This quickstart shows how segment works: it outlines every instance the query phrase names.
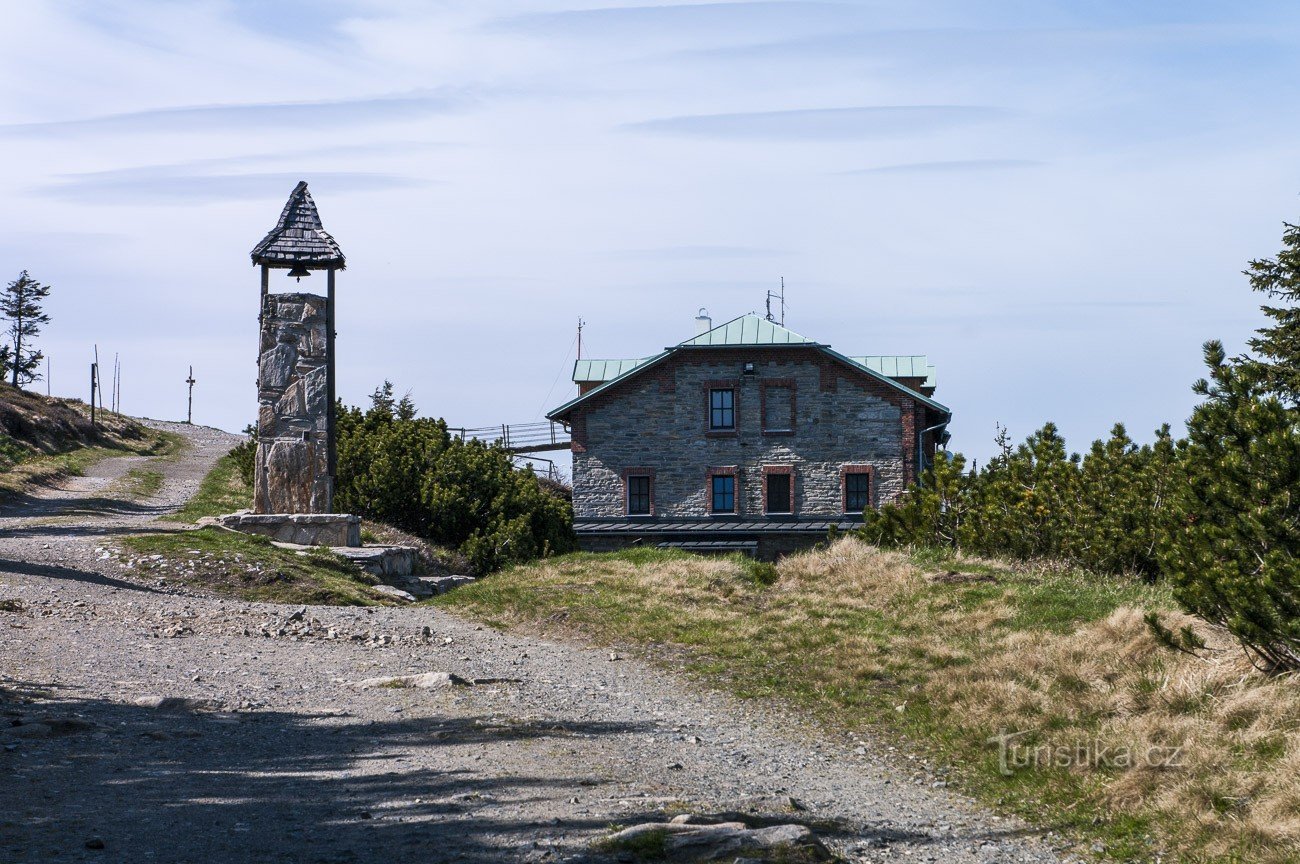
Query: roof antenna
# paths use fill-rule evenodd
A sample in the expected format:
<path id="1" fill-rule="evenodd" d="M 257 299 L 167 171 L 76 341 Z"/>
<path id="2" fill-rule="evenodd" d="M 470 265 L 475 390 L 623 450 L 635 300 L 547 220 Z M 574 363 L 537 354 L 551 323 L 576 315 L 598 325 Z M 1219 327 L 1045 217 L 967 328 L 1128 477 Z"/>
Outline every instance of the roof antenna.
<path id="1" fill-rule="evenodd" d="M 577 359 L 582 359 L 582 332 L 586 322 L 579 316 L 577 328 Z"/>
<path id="2" fill-rule="evenodd" d="M 780 277 L 780 290 L 779 294 L 769 289 L 766 293 L 766 320 L 773 323 L 779 323 L 780 326 L 784 327 L 784 319 L 786 306 L 784 292 L 785 292 L 784 277 Z M 779 299 L 779 320 L 773 316 L 771 306 L 771 300 L 775 297 Z"/>

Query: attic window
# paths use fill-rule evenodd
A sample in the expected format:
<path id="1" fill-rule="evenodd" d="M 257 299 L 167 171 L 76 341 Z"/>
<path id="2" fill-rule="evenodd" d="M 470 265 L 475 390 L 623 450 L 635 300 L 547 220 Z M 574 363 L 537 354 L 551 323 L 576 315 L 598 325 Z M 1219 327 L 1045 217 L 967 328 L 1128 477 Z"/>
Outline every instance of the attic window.
<path id="1" fill-rule="evenodd" d="M 729 431 L 735 429 L 735 389 L 710 389 L 709 394 L 710 416 L 709 429 L 713 431 Z"/>

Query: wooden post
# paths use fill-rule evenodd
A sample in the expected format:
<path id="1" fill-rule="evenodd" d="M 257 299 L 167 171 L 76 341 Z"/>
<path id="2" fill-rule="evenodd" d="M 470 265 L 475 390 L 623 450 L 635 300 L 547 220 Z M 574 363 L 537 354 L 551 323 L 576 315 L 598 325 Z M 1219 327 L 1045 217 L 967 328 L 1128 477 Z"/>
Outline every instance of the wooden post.
<path id="1" fill-rule="evenodd" d="M 265 264 L 261 264 L 261 278 L 260 301 L 258 319 L 259 324 L 258 333 L 257 363 L 258 363 L 257 383 L 259 395 L 261 391 L 260 367 L 260 362 L 262 350 L 261 340 L 269 290 L 269 267 Z"/>
<path id="2" fill-rule="evenodd" d="M 188 386 L 187 415 L 187 424 L 192 425 L 192 397 L 193 387 L 196 382 L 193 376 L 192 364 L 189 368 L 189 373 L 186 382 Z"/>
<path id="3" fill-rule="evenodd" d="M 90 418 L 92 426 L 96 425 L 96 420 L 95 401 L 97 373 L 96 364 L 92 362 L 90 369 Z"/>
<path id="4" fill-rule="evenodd" d="M 326 317 L 327 339 L 327 467 L 329 478 L 329 499 L 326 503 L 326 512 L 333 512 L 332 498 L 334 490 L 337 466 L 336 439 L 336 430 L 335 325 L 335 268 L 330 267 L 327 272 L 327 296 Z"/>

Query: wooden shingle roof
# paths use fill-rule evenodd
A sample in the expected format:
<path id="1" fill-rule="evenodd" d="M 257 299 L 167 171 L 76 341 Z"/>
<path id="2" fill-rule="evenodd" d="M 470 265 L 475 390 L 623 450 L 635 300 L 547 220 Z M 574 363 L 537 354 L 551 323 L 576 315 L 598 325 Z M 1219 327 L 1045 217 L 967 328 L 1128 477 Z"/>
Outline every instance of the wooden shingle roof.
<path id="1" fill-rule="evenodd" d="M 251 252 L 252 263 L 277 268 L 286 268 L 301 265 L 309 269 L 345 267 L 345 258 L 337 242 L 323 227 L 315 204 L 304 181 L 300 181 L 294 189 L 285 205 L 276 225 Z"/>

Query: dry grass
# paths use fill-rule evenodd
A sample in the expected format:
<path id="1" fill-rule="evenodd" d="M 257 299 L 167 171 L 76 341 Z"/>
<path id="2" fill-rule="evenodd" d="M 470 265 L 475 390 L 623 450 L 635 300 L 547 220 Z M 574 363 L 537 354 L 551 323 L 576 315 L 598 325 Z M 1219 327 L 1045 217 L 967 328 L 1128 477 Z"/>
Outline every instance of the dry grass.
<path id="1" fill-rule="evenodd" d="M 774 569 L 738 559 L 703 558 L 645 550 L 611 555 L 574 555 L 498 574 L 438 599 L 506 624 L 569 628 L 596 640 L 673 646 L 692 666 L 744 695 L 789 699 L 841 728 L 867 724 L 905 738 L 935 760 L 951 764 L 967 789 L 995 804 L 1106 844 L 1114 858 L 1150 859 L 1161 846 L 1184 860 L 1246 861 L 1273 864 L 1300 860 L 1300 681 L 1257 674 L 1223 634 L 1191 621 L 1213 649 L 1197 658 L 1161 646 L 1142 621 L 1145 610 L 1160 610 L 1169 627 L 1187 623 L 1161 588 L 1054 568 L 1015 569 L 990 561 L 885 552 L 847 538 L 822 551 L 787 558 Z M 1003 774 L 991 737 L 1018 732 L 1014 754 L 1038 753 L 1040 761 Z M 1073 756 L 1058 766 L 1053 758 L 1064 751 Z"/>
<path id="2" fill-rule="evenodd" d="M 1003 635 L 968 676 L 932 680 L 933 701 L 949 706 L 951 714 L 988 730 L 1028 731 L 1033 739 L 1071 748 L 1101 748 L 1131 764 L 1074 766 L 1070 770 L 1098 775 L 1098 800 L 1113 811 L 1151 812 L 1177 848 L 1218 857 L 1282 864 L 1300 859 L 1300 687 L 1295 679 L 1266 678 L 1253 669 L 1233 643 L 1221 633 L 1176 612 L 1164 615 L 1167 625 L 1193 624 L 1213 650 L 1201 658 L 1170 652 L 1153 638 L 1139 608 L 1121 607 L 1103 619 L 1066 634 L 1018 632 Z"/>

